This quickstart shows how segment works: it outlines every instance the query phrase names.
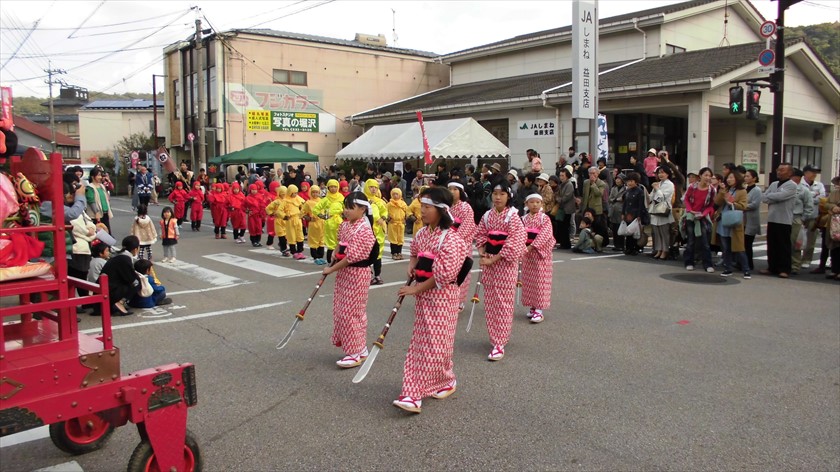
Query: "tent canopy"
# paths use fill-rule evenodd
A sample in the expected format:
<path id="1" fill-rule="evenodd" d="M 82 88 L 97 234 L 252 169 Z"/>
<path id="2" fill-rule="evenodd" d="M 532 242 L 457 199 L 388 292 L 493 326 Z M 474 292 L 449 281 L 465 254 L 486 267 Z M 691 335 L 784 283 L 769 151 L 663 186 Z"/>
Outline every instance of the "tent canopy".
<path id="1" fill-rule="evenodd" d="M 506 157 L 510 155 L 510 150 L 477 122 L 471 118 L 434 121 L 424 121 L 429 147 L 433 158 L 457 158 Z M 422 134 L 418 122 L 375 126 L 337 153 L 335 158 L 346 159 L 387 159 L 404 160 L 422 158 L 424 154 Z"/>
<path id="2" fill-rule="evenodd" d="M 210 163 L 233 164 L 262 163 L 287 163 L 318 162 L 318 156 L 313 154 L 295 149 L 288 146 L 270 141 L 267 141 L 247 148 L 210 159 Z"/>

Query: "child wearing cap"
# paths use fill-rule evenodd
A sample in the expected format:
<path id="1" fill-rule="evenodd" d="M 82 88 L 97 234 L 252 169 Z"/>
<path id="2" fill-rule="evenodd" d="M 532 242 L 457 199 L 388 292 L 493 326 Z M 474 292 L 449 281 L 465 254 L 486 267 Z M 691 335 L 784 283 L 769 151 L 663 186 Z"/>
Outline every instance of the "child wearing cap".
<path id="1" fill-rule="evenodd" d="M 319 265 L 323 265 L 327 264 L 325 257 L 324 232 L 325 223 L 323 219 L 319 218 L 315 210 L 321 201 L 320 191 L 320 187 L 316 185 L 310 188 L 309 193 L 310 197 L 304 205 L 302 211 L 303 217 L 308 223 L 308 244 L 310 248 L 310 254 L 315 264 Z"/>
<path id="2" fill-rule="evenodd" d="M 388 216 L 387 220 L 388 226 L 387 234 L 391 249 L 392 260 L 403 260 L 402 249 L 404 242 L 405 226 L 408 208 L 405 202 L 402 198 L 402 192 L 398 187 L 391 189 L 391 197 L 386 206 Z"/>
<path id="3" fill-rule="evenodd" d="M 285 202 L 286 228 L 286 236 L 293 259 L 300 260 L 306 259 L 303 253 L 303 243 L 304 239 L 302 222 L 301 217 L 301 208 L 305 202 L 298 194 L 298 187 L 293 184 L 288 186 L 287 191 L 287 196 Z"/>
<path id="4" fill-rule="evenodd" d="M 185 218 L 186 208 L 186 203 L 189 197 L 188 193 L 184 188 L 182 182 L 178 181 L 175 186 L 175 190 L 171 192 L 168 198 L 170 202 L 174 204 L 174 216 L 176 217 L 179 227 Z"/>

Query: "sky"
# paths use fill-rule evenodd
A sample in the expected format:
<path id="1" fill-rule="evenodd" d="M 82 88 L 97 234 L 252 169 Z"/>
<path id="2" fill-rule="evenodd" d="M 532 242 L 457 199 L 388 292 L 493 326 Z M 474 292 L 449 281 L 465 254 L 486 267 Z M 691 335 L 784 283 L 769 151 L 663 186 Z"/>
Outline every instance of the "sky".
<path id="1" fill-rule="evenodd" d="M 572 1 L 491 0 L 487 1 L 359 1 L 355 0 L 219 1 L 188 2 L 175 0 L 124 1 L 4 0 L 0 4 L 0 84 L 13 87 L 14 96 L 47 96 L 46 69 L 61 70 L 67 72 L 56 76 L 67 84 L 110 93 L 152 93 L 152 74 L 163 74 L 162 49 L 167 45 L 186 38 L 194 32 L 196 18 L 202 18 L 203 26 L 220 32 L 237 28 L 265 28 L 352 40 L 357 33 L 385 35 L 389 45 L 444 54 L 528 33 L 571 25 Z M 804 0 L 786 11 L 786 25 L 797 26 L 840 20 L 840 3 L 835 0 Z M 681 2 L 677 0 L 599 0 L 599 15 L 603 18 Z M 765 18 L 776 19 L 777 3 L 769 0 L 753 0 L 754 4 Z"/>

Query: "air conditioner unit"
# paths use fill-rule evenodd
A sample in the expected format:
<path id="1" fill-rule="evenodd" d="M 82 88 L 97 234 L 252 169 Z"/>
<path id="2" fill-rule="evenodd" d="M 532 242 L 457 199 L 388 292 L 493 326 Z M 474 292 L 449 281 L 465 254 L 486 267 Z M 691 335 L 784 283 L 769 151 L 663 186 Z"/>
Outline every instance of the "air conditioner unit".
<path id="1" fill-rule="evenodd" d="M 372 35 L 360 33 L 355 34 L 355 41 L 360 43 L 374 46 L 385 47 L 387 46 L 387 40 L 385 36 L 380 34 L 378 35 Z"/>

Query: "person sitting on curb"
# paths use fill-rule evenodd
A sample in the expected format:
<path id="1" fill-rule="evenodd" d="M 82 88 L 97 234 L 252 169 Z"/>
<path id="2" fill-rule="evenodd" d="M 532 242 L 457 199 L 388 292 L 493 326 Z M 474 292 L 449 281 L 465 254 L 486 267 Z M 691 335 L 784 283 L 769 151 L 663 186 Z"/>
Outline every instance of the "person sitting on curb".
<path id="1" fill-rule="evenodd" d="M 580 227 L 581 229 L 579 236 L 579 240 L 572 250 L 577 253 L 593 254 L 600 249 L 599 240 L 603 241 L 601 236 L 593 233 L 592 229 L 590 227 L 594 221 L 589 217 L 585 216 L 581 221 Z"/>

